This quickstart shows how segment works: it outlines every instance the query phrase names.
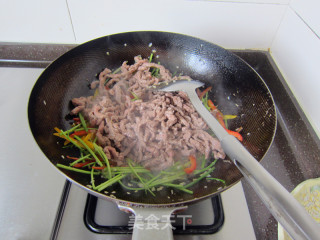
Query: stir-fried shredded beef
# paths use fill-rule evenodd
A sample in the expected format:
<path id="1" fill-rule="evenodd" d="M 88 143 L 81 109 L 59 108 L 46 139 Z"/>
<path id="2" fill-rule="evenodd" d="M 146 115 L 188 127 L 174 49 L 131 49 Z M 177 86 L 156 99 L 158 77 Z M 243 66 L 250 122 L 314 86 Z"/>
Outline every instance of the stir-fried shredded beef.
<path id="1" fill-rule="evenodd" d="M 187 76 L 173 77 L 169 71 L 162 66 L 137 56 L 133 65 L 122 64 L 120 73 L 113 74 L 108 67 L 100 73 L 99 80 L 92 83 L 91 88 L 98 88 L 98 92 L 95 96 L 75 98 L 72 101 L 75 106 L 71 113 L 75 114 L 82 112 L 91 125 L 99 127 L 96 134 L 98 142 L 108 157 L 114 161 L 118 166 L 125 165 L 125 159 L 130 158 L 148 168 L 155 170 L 165 169 L 173 164 L 176 159 L 193 154 L 204 154 L 208 159 L 213 152 L 214 158 L 224 158 L 225 156 L 219 141 L 207 132 L 208 128 L 204 121 L 195 110 L 185 93 L 154 92 L 149 90 L 150 86 L 162 82 L 168 82 L 181 79 L 191 79 Z M 156 77 L 152 75 L 150 69 L 159 68 L 159 75 Z"/>

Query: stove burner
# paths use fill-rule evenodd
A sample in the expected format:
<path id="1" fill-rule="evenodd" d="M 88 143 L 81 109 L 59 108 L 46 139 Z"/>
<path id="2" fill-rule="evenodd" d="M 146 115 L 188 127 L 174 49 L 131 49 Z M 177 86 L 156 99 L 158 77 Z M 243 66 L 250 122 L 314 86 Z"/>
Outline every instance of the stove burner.
<path id="1" fill-rule="evenodd" d="M 173 228 L 173 234 L 211 234 L 218 232 L 221 228 L 224 222 L 224 214 L 220 194 L 211 198 L 212 208 L 213 213 L 212 218 L 212 224 L 195 224 L 197 225 L 188 224 L 188 218 L 187 223 L 183 223 L 178 219 L 183 213 L 178 216 L 174 215 L 171 217 Z M 98 198 L 88 193 L 84 215 L 84 221 L 85 225 L 91 232 L 103 234 L 128 234 L 132 233 L 132 226 L 129 226 L 129 223 L 122 226 L 102 225 L 96 221 L 96 213 Z M 182 220 L 182 218 L 179 219 Z"/>

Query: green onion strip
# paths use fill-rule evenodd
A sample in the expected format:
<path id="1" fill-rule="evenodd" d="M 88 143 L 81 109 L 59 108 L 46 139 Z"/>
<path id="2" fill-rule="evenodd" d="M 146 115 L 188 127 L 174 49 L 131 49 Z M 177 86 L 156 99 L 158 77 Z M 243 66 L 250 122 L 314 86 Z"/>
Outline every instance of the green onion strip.
<path id="1" fill-rule="evenodd" d="M 126 175 L 119 174 L 103 183 L 99 184 L 101 185 L 96 186 L 96 190 L 100 192 L 101 191 L 108 187 L 117 182 L 126 176 Z"/>
<path id="2" fill-rule="evenodd" d="M 84 146 L 95 159 L 99 166 L 103 166 L 103 165 L 99 159 L 96 155 L 86 143 L 79 137 L 75 135 L 74 137 Z"/>
<path id="3" fill-rule="evenodd" d="M 93 145 L 95 149 L 104 160 L 106 164 L 107 168 L 108 176 L 109 180 L 111 177 L 111 171 L 109 162 L 108 158 L 104 152 L 102 148 L 95 143 L 93 143 Z"/>
<path id="4" fill-rule="evenodd" d="M 82 114 L 80 113 L 79 112 L 79 117 L 80 121 L 86 132 L 88 132 L 88 128 L 85 120 Z"/>
<path id="5" fill-rule="evenodd" d="M 70 166 L 73 166 L 78 163 L 89 158 L 91 155 L 92 154 L 88 154 L 88 155 L 83 156 L 71 163 Z"/>
<path id="6" fill-rule="evenodd" d="M 155 195 L 145 183 L 144 181 L 135 170 L 131 164 L 131 161 L 128 161 L 128 164 L 131 169 L 133 173 L 140 181 L 143 185 L 147 191 L 149 191 L 154 197 Z"/>
<path id="7" fill-rule="evenodd" d="M 60 164 L 56 164 L 57 167 L 62 168 L 64 169 L 73 171 L 86 174 L 91 174 L 91 171 L 84 170 L 68 166 Z M 100 173 L 96 172 L 92 173 L 95 175 L 100 175 Z"/>

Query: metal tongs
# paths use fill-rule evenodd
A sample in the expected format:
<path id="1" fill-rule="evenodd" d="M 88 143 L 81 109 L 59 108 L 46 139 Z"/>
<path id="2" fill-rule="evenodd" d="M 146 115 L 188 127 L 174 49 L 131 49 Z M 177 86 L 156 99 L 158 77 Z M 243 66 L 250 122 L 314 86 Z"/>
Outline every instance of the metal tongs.
<path id="1" fill-rule="evenodd" d="M 236 138 L 228 134 L 225 130 L 213 116 L 204 106 L 196 93 L 196 88 L 202 87 L 204 83 L 194 80 L 179 80 L 174 82 L 159 84 L 151 90 L 162 91 L 184 91 L 189 97 L 191 102 L 195 108 L 215 134 L 220 141 L 221 145 L 225 152 L 245 177 L 262 200 L 272 214 L 294 240 L 307 239 L 311 239 L 313 240 L 320 239 L 320 226 L 307 212 L 293 196 L 268 172 L 263 168 L 260 164 L 246 149 Z"/>

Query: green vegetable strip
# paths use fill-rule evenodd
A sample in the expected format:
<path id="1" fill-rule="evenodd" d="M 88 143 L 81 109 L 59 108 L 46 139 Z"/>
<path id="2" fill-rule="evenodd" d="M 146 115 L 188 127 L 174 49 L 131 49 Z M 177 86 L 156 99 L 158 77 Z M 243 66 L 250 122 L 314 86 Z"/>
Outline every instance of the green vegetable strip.
<path id="1" fill-rule="evenodd" d="M 154 53 L 151 53 L 149 59 L 150 64 L 152 62 L 153 54 Z"/>
<path id="2" fill-rule="evenodd" d="M 86 155 L 82 157 L 81 157 L 70 164 L 70 166 L 74 166 L 75 164 L 87 159 L 91 156 L 91 154 L 87 154 L 89 155 Z"/>
<path id="3" fill-rule="evenodd" d="M 199 176 L 199 178 L 184 186 L 186 188 L 188 188 L 192 186 L 203 179 L 207 177 L 211 172 L 215 170 L 215 167 L 212 167 L 212 168 L 202 174 L 200 178 Z"/>
<path id="4" fill-rule="evenodd" d="M 68 135 L 63 132 L 61 132 L 63 136 L 75 146 L 81 150 L 82 150 L 82 147 L 81 147 L 73 140 L 68 136 L 70 135 Z"/>
<path id="5" fill-rule="evenodd" d="M 132 170 L 130 169 L 116 170 L 112 169 L 115 167 L 111 167 L 111 171 L 113 174 L 122 173 L 132 173 Z M 138 173 L 147 173 L 145 174 L 149 173 L 149 171 L 145 169 L 136 169 L 134 170 Z"/>
<path id="6" fill-rule="evenodd" d="M 148 186 L 150 187 L 156 186 L 158 185 L 162 185 L 168 183 L 170 183 L 174 181 L 179 179 L 182 176 L 187 174 L 183 171 L 183 172 L 178 173 L 174 176 L 171 176 L 164 179 L 159 179 L 156 181 L 155 181 Z"/>
<path id="7" fill-rule="evenodd" d="M 201 169 L 205 168 L 206 160 L 206 159 L 203 155 L 201 165 Z"/>
<path id="8" fill-rule="evenodd" d="M 168 184 L 163 184 L 163 185 L 168 187 L 172 187 L 185 192 L 191 194 L 193 194 L 193 191 L 185 188 L 184 186 L 176 184 L 166 183 Z"/>
<path id="9" fill-rule="evenodd" d="M 132 99 L 131 100 L 131 101 L 135 101 L 140 99 L 139 98 L 135 93 L 131 91 L 131 95 L 132 94 L 134 98 Z"/>
<path id="10" fill-rule="evenodd" d="M 156 77 L 155 72 L 156 74 L 156 69 L 158 68 L 153 68 L 153 71 L 152 69 L 151 75 Z"/>
<path id="11" fill-rule="evenodd" d="M 109 180 L 111 177 L 111 173 L 109 161 L 106 155 L 100 146 L 99 146 L 95 143 L 93 143 L 93 145 L 95 149 L 104 160 L 106 164 L 107 168 L 108 176 Z"/>
<path id="12" fill-rule="evenodd" d="M 68 166 L 60 164 L 56 164 L 57 167 L 62 168 L 64 169 L 73 171 L 86 174 L 91 174 L 91 171 L 84 170 L 76 168 L 75 168 Z M 96 172 L 92 173 L 95 175 L 99 175 L 101 173 Z"/>
<path id="13" fill-rule="evenodd" d="M 68 130 L 64 131 L 61 130 L 60 136 L 61 134 L 62 136 L 62 132 L 65 132 L 63 133 L 68 134 L 74 132 L 75 130 L 79 130 L 79 129 L 81 126 L 81 124 L 77 124 L 77 125 Z"/>
<path id="14" fill-rule="evenodd" d="M 80 128 L 74 129 L 77 131 L 86 130 L 82 127 L 78 127 Z M 89 128 L 89 127 L 86 129 L 91 130 L 96 130 L 99 128 Z M 79 125 L 81 125 L 80 123 Z M 68 131 L 69 131 L 69 130 L 68 129 Z"/>
<path id="15" fill-rule="evenodd" d="M 159 178 L 162 174 L 161 173 L 151 179 L 147 182 L 146 181 L 146 185 L 149 185 L 154 181 Z"/>
<path id="16" fill-rule="evenodd" d="M 108 187 L 117 182 L 126 176 L 126 175 L 119 174 L 103 183 L 97 186 L 96 185 L 96 190 L 100 192 L 101 191 Z"/>
<path id="17" fill-rule="evenodd" d="M 114 72 L 113 70 L 112 74 L 115 74 L 121 71 L 121 67 L 117 68 Z"/>
<path id="18" fill-rule="evenodd" d="M 169 171 L 171 172 L 164 171 L 161 171 L 161 174 L 166 175 L 174 175 L 177 173 L 174 172 Z"/>
<path id="19" fill-rule="evenodd" d="M 226 129 L 229 129 L 228 124 L 228 123 L 227 119 L 224 119 Z"/>
<path id="20" fill-rule="evenodd" d="M 156 77 L 158 77 L 160 69 L 158 68 L 157 67 L 155 74 Z M 158 65 L 160 65 L 160 62 L 158 62 Z"/>
<path id="21" fill-rule="evenodd" d="M 111 170 L 114 171 L 124 171 L 131 170 L 131 168 L 129 167 L 112 167 Z M 140 170 L 142 172 L 150 172 L 150 171 L 143 167 L 139 166 L 131 166 L 136 170 Z"/>
<path id="22" fill-rule="evenodd" d="M 216 178 L 208 177 L 205 179 L 210 180 L 214 180 L 222 182 L 224 185 L 225 183 L 226 182 L 222 179 Z"/>
<path id="23" fill-rule="evenodd" d="M 92 167 L 91 172 L 91 183 L 93 190 L 96 190 L 95 182 L 94 177 L 94 170 Z"/>
<path id="24" fill-rule="evenodd" d="M 91 162 L 93 163 L 90 163 L 84 166 L 87 167 L 95 164 L 95 162 Z"/>
<path id="25" fill-rule="evenodd" d="M 85 120 L 82 114 L 80 113 L 79 112 L 79 117 L 80 121 L 86 132 L 88 132 L 88 128 Z"/>
<path id="26" fill-rule="evenodd" d="M 79 137 L 75 135 L 74 137 L 84 146 L 85 146 L 85 147 L 89 152 L 95 159 L 99 166 L 103 166 L 103 165 L 99 159 L 96 155 L 86 143 Z"/>
<path id="27" fill-rule="evenodd" d="M 218 160 L 219 159 L 215 159 L 210 165 L 205 168 L 199 170 L 195 170 L 194 173 L 196 175 L 204 172 L 214 166 Z"/>
<path id="28" fill-rule="evenodd" d="M 131 169 L 133 173 L 141 182 L 145 187 L 147 191 L 148 190 L 154 197 L 155 195 L 149 188 L 142 179 L 132 166 L 131 163 L 131 161 L 128 161 L 128 164 Z"/>
<path id="29" fill-rule="evenodd" d="M 208 105 L 208 91 L 202 99 L 201 99 L 203 103 L 204 107 L 205 106 L 209 112 L 211 109 Z"/>

